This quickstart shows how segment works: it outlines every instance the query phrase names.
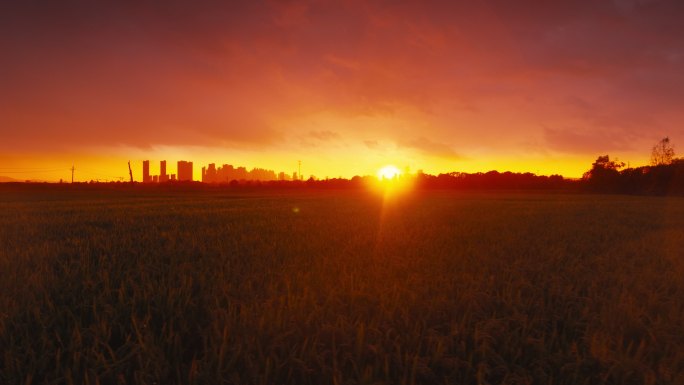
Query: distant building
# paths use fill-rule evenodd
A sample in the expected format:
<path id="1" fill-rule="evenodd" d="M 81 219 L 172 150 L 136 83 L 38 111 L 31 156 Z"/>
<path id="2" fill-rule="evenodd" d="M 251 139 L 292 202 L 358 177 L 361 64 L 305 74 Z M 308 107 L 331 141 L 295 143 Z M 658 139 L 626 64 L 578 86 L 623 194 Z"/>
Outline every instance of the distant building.
<path id="1" fill-rule="evenodd" d="M 224 164 L 218 168 L 215 163 L 212 163 L 207 166 L 201 168 L 201 181 L 204 183 L 228 183 L 232 181 L 242 181 L 257 180 L 261 181 L 284 180 L 289 180 L 289 175 L 282 173 L 278 174 L 274 171 L 260 168 L 253 168 L 252 170 L 248 170 L 244 167 L 235 167 L 232 165 Z"/>
<path id="2" fill-rule="evenodd" d="M 193 181 L 193 162 L 191 162 L 180 160 L 182 161 L 178 161 L 177 165 L 178 181 Z"/>
<path id="3" fill-rule="evenodd" d="M 217 171 L 214 163 L 210 163 L 208 167 L 207 172 L 208 179 L 212 181 L 213 182 L 217 182 Z"/>
<path id="4" fill-rule="evenodd" d="M 208 164 L 208 168 L 203 167 L 202 170 L 202 182 L 207 183 L 215 183 L 219 182 L 217 175 L 217 171 L 216 167 L 214 163 Z"/>
<path id="5" fill-rule="evenodd" d="M 143 177 L 142 179 L 143 183 L 150 183 L 151 181 L 151 179 L 149 171 L 149 160 L 144 160 L 143 163 Z"/>
<path id="6" fill-rule="evenodd" d="M 245 170 L 240 170 L 236 169 L 233 165 L 225 164 L 217 171 L 217 176 L 220 182 L 229 182 L 233 180 L 238 180 L 245 179 L 246 175 Z"/>
<path id="7" fill-rule="evenodd" d="M 255 168 L 249 171 L 247 179 L 252 180 L 263 180 L 261 181 L 277 180 L 278 178 L 275 172 L 271 170 L 268 170 L 259 168 Z"/>
<path id="8" fill-rule="evenodd" d="M 160 160 L 160 169 L 159 182 L 167 182 L 169 179 L 169 177 L 167 173 L 166 172 L 166 160 L 162 160 L 161 162 Z"/>
<path id="9" fill-rule="evenodd" d="M 156 175 L 154 175 L 152 181 L 154 183 L 158 183 L 158 176 Z"/>

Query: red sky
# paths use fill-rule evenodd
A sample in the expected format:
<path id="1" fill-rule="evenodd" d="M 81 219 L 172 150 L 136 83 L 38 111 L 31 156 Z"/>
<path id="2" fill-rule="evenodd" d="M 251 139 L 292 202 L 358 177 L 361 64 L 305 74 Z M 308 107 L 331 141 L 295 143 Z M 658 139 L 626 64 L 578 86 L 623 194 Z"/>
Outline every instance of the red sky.
<path id="1" fill-rule="evenodd" d="M 78 180 L 126 177 L 129 158 L 139 181 L 142 159 L 151 159 L 153 166 L 165 158 L 174 173 L 176 160 L 194 160 L 197 179 L 201 165 L 212 162 L 293 172 L 301 159 L 303 174 L 334 177 L 372 174 L 385 163 L 427 172 L 509 170 L 580 177 L 598 155 L 607 153 L 633 165 L 647 164 L 651 146 L 668 135 L 677 149 L 684 141 L 684 2 L 676 0 L 587 0 L 569 1 L 494 0 L 488 1 L 340 1 L 150 2 L 24 1 L 2 7 L 0 22 L 0 175 L 51 180 L 71 177 L 67 170 L 75 162 Z"/>

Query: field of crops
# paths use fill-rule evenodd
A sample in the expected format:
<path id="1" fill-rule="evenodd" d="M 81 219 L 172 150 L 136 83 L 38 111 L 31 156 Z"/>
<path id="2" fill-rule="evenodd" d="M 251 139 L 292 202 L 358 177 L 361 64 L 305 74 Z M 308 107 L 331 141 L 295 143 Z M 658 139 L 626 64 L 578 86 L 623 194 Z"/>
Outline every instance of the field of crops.
<path id="1" fill-rule="evenodd" d="M 0 187 L 0 383 L 5 384 L 220 384 L 684 384 L 684 198 L 514 193 L 470 193 L 427 191 L 389 200 L 359 191 L 248 191 L 237 189 L 119 189 L 60 186 Z"/>

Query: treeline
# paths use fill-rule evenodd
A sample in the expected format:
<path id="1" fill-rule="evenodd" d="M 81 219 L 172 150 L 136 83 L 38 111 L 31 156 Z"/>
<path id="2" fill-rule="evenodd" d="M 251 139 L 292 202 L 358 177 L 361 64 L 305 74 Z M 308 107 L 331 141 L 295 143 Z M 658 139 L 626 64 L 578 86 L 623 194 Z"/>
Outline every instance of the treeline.
<path id="1" fill-rule="evenodd" d="M 684 158 L 675 158 L 674 148 L 669 138 L 665 137 L 653 146 L 651 153 L 651 165 L 624 169 L 625 164 L 615 159 L 611 160 L 609 155 L 599 156 L 593 164 L 591 169 L 584 174 L 582 181 L 585 189 L 594 192 L 654 195 L 684 195 Z"/>
<path id="2" fill-rule="evenodd" d="M 419 174 L 416 178 L 416 187 L 427 188 L 479 190 L 481 189 L 488 190 L 556 190 L 570 188 L 572 185 L 572 180 L 564 179 L 561 175 L 541 176 L 529 172 L 521 173 L 491 171 L 484 173 L 470 173 L 456 172 L 441 174 L 435 176 L 427 174 Z"/>
<path id="3" fill-rule="evenodd" d="M 684 195 L 684 159 L 677 159 L 667 164 L 663 164 L 622 169 L 624 164 L 614 160 L 610 160 L 608 155 L 598 157 L 596 162 L 592 165 L 592 169 L 585 174 L 583 181 L 586 189 L 593 192 L 653 195 Z"/>
<path id="4" fill-rule="evenodd" d="M 411 183 L 415 188 L 424 189 L 451 189 L 474 190 L 556 190 L 577 188 L 576 181 L 565 179 L 561 175 L 541 176 L 530 173 L 521 173 L 490 171 L 485 173 L 470 173 L 456 172 L 433 175 L 421 173 L 414 175 L 399 176 L 396 180 L 385 181 L 385 183 Z M 347 188 L 361 188 L 378 183 L 378 179 L 372 176 L 355 176 L 350 179 L 339 178 L 329 179 L 317 179 L 311 178 L 305 181 L 240 181 L 234 180 L 226 185 L 236 187 L 254 187 L 263 186 L 270 187 L 293 188 L 305 187 L 342 189 Z"/>

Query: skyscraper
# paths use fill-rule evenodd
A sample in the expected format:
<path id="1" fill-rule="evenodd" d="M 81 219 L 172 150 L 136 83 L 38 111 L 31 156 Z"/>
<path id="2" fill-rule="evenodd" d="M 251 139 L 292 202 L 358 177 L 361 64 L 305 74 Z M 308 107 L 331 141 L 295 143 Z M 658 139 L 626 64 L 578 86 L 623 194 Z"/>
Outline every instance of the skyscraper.
<path id="1" fill-rule="evenodd" d="M 178 161 L 177 165 L 178 181 L 193 181 L 193 163 L 191 162 L 180 160 L 182 161 Z"/>
<path id="2" fill-rule="evenodd" d="M 149 160 L 144 160 L 143 163 L 143 177 L 142 179 L 143 183 L 150 183 L 151 181 L 149 170 Z"/>
<path id="3" fill-rule="evenodd" d="M 162 160 L 161 162 L 160 160 L 160 169 L 159 182 L 165 182 L 169 180 L 169 178 L 166 172 L 166 160 Z"/>
<path id="4" fill-rule="evenodd" d="M 214 183 L 218 182 L 217 181 L 217 171 L 214 163 L 210 163 L 206 171 L 206 174 L 207 182 Z"/>

